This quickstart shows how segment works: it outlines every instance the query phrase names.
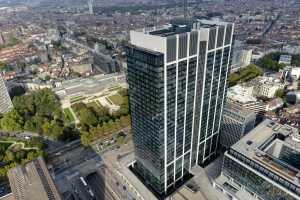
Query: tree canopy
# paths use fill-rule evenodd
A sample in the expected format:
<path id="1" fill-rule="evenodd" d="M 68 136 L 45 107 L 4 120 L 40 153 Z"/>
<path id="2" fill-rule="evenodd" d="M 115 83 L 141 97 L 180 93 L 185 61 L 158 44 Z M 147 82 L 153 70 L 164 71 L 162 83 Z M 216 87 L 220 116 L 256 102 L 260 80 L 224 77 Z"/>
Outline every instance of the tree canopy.
<path id="1" fill-rule="evenodd" d="M 277 97 L 282 98 L 284 97 L 284 89 L 278 89 L 275 93 L 276 98 Z"/>
<path id="2" fill-rule="evenodd" d="M 265 56 L 258 60 L 256 64 L 261 67 L 270 70 L 275 71 L 279 71 L 279 70 L 284 68 L 285 66 L 284 64 L 280 64 L 278 63 L 281 53 L 279 52 L 274 52 L 276 53 L 271 53 Z"/>
<path id="3" fill-rule="evenodd" d="M 39 156 L 46 156 L 44 152 L 42 150 L 42 145 L 39 141 L 35 141 L 33 138 L 31 142 L 31 140 L 25 144 L 30 146 L 28 147 L 34 147 L 36 148 L 28 149 L 23 149 L 21 145 L 14 144 L 12 143 L 0 141 L 0 164 L 1 162 L 0 171 L 0 181 L 3 181 L 7 179 L 7 171 L 12 168 L 16 166 L 18 164 L 23 164 L 28 162 Z"/>
<path id="4" fill-rule="evenodd" d="M 263 74 L 262 70 L 255 65 L 251 64 L 250 65 L 245 68 L 244 68 L 237 72 L 233 73 L 229 75 L 228 80 L 229 87 L 236 85 L 239 82 L 245 82 L 250 80 L 254 78 Z"/>
<path id="5" fill-rule="evenodd" d="M 129 104 L 128 97 L 128 93 L 127 89 L 120 89 L 118 92 L 122 99 L 122 102 L 118 111 L 112 114 L 109 113 L 107 109 L 96 104 L 91 103 L 87 104 L 79 103 L 72 105 L 72 108 L 79 117 L 81 128 L 81 140 L 82 144 L 87 145 L 93 141 L 101 138 L 106 137 L 111 134 L 119 131 L 126 127 L 130 126 Z"/>
<path id="6" fill-rule="evenodd" d="M 280 58 L 281 55 L 291 55 L 292 57 L 291 65 L 294 66 L 300 66 L 300 54 L 291 54 L 283 52 L 275 52 L 268 54 L 263 57 L 262 58 L 258 60 L 256 64 L 261 67 L 266 69 L 274 71 L 278 71 L 278 70 L 283 68 L 286 66 L 283 64 L 279 64 L 278 62 Z"/>
<path id="7" fill-rule="evenodd" d="M 1 128 L 6 131 L 17 131 L 26 130 L 39 133 L 50 137 L 54 139 L 59 139 L 64 132 L 67 127 L 64 124 L 64 119 L 61 107 L 59 102 L 57 98 L 53 92 L 49 89 L 41 89 L 33 92 L 27 95 L 13 97 L 13 102 L 14 108 L 11 112 L 4 114 L 3 118 L 0 121 Z"/>

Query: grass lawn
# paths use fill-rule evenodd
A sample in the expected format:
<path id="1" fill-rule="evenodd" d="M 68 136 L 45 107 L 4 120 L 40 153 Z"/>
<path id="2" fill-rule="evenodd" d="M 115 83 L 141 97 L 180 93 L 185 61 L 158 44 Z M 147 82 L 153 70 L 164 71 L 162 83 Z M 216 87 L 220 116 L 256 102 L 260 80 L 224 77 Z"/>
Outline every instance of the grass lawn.
<path id="1" fill-rule="evenodd" d="M 111 102 L 116 105 L 121 105 L 123 102 L 123 97 L 121 95 L 117 94 L 113 95 L 108 97 Z"/>
<path id="2" fill-rule="evenodd" d="M 66 108 L 64 109 L 64 113 L 66 117 L 66 119 L 70 122 L 74 122 L 75 121 L 75 117 L 74 117 L 72 112 L 71 112 L 70 108 Z"/>
<path id="3" fill-rule="evenodd" d="M 88 106 L 86 107 L 91 107 L 95 108 L 99 107 L 99 106 L 96 101 L 95 101 L 85 104 Z"/>

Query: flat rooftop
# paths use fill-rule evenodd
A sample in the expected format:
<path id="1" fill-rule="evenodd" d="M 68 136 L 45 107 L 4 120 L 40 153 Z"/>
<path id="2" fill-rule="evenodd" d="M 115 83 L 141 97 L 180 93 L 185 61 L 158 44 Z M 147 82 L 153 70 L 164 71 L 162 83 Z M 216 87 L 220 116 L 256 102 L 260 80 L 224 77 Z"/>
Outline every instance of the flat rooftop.
<path id="1" fill-rule="evenodd" d="M 155 27 L 149 27 L 137 30 L 135 31 L 140 32 L 144 32 L 142 33 L 146 34 L 163 37 L 167 37 L 173 35 L 187 32 L 191 32 L 193 29 L 206 28 L 212 28 L 218 26 L 224 26 L 230 23 L 226 22 L 217 21 L 209 20 L 189 19 L 188 20 L 182 19 L 175 19 L 169 24 L 164 25 Z"/>
<path id="2" fill-rule="evenodd" d="M 232 99 L 230 100 L 241 102 L 241 103 L 256 102 L 257 100 L 254 96 L 250 95 L 250 92 L 245 88 L 240 85 L 236 85 L 228 89 L 227 96 L 227 98 Z"/>
<path id="3" fill-rule="evenodd" d="M 40 157 L 22 166 L 20 165 L 8 171 L 8 176 L 13 195 L 15 200 L 61 200 L 60 196 L 55 186 L 44 161 L 41 157 Z"/>
<path id="4" fill-rule="evenodd" d="M 300 173 L 300 137 L 299 132 L 297 129 L 287 125 L 282 125 L 267 119 L 260 124 L 246 135 L 238 142 L 230 148 L 261 165 L 267 169 L 288 180 L 298 186 L 300 186 L 299 177 Z"/>

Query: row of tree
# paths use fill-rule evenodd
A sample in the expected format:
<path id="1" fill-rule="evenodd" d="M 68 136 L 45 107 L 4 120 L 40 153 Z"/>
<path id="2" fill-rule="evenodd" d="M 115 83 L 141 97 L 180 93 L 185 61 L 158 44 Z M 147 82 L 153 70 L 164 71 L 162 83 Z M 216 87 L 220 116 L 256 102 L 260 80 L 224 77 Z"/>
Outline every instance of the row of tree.
<path id="1" fill-rule="evenodd" d="M 126 89 L 122 89 L 117 92 L 122 96 L 122 105 L 121 103 L 120 108 L 116 113 L 110 114 L 107 108 L 100 106 L 90 106 L 80 103 L 72 105 L 72 109 L 76 112 L 78 117 L 79 117 L 81 130 L 81 139 L 82 143 L 86 145 L 97 139 L 105 137 L 126 127 L 130 126 L 129 104 L 128 97 L 128 92 Z"/>
<path id="2" fill-rule="evenodd" d="M 121 119 L 114 119 L 116 120 L 110 119 L 109 121 L 99 125 L 95 127 L 92 127 L 88 130 L 90 131 L 82 131 L 81 134 L 81 143 L 84 145 L 88 145 L 94 141 L 98 139 L 101 139 L 109 136 L 110 135 L 130 126 L 130 115 L 126 115 L 128 116 L 123 116 L 119 118 Z"/>
<path id="3" fill-rule="evenodd" d="M 263 74 L 262 70 L 255 65 L 251 64 L 249 66 L 229 75 L 228 80 L 229 87 L 236 85 L 239 82 L 246 82 L 254 78 Z"/>

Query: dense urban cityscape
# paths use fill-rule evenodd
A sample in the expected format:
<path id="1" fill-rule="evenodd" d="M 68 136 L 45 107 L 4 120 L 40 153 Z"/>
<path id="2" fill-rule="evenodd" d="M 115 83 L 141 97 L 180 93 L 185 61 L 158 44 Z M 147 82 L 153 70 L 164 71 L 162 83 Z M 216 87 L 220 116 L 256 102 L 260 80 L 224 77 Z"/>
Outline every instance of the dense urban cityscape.
<path id="1" fill-rule="evenodd" d="M 300 200 L 300 0 L 90 0 L 0 0 L 0 200 L 253 200 Z"/>

